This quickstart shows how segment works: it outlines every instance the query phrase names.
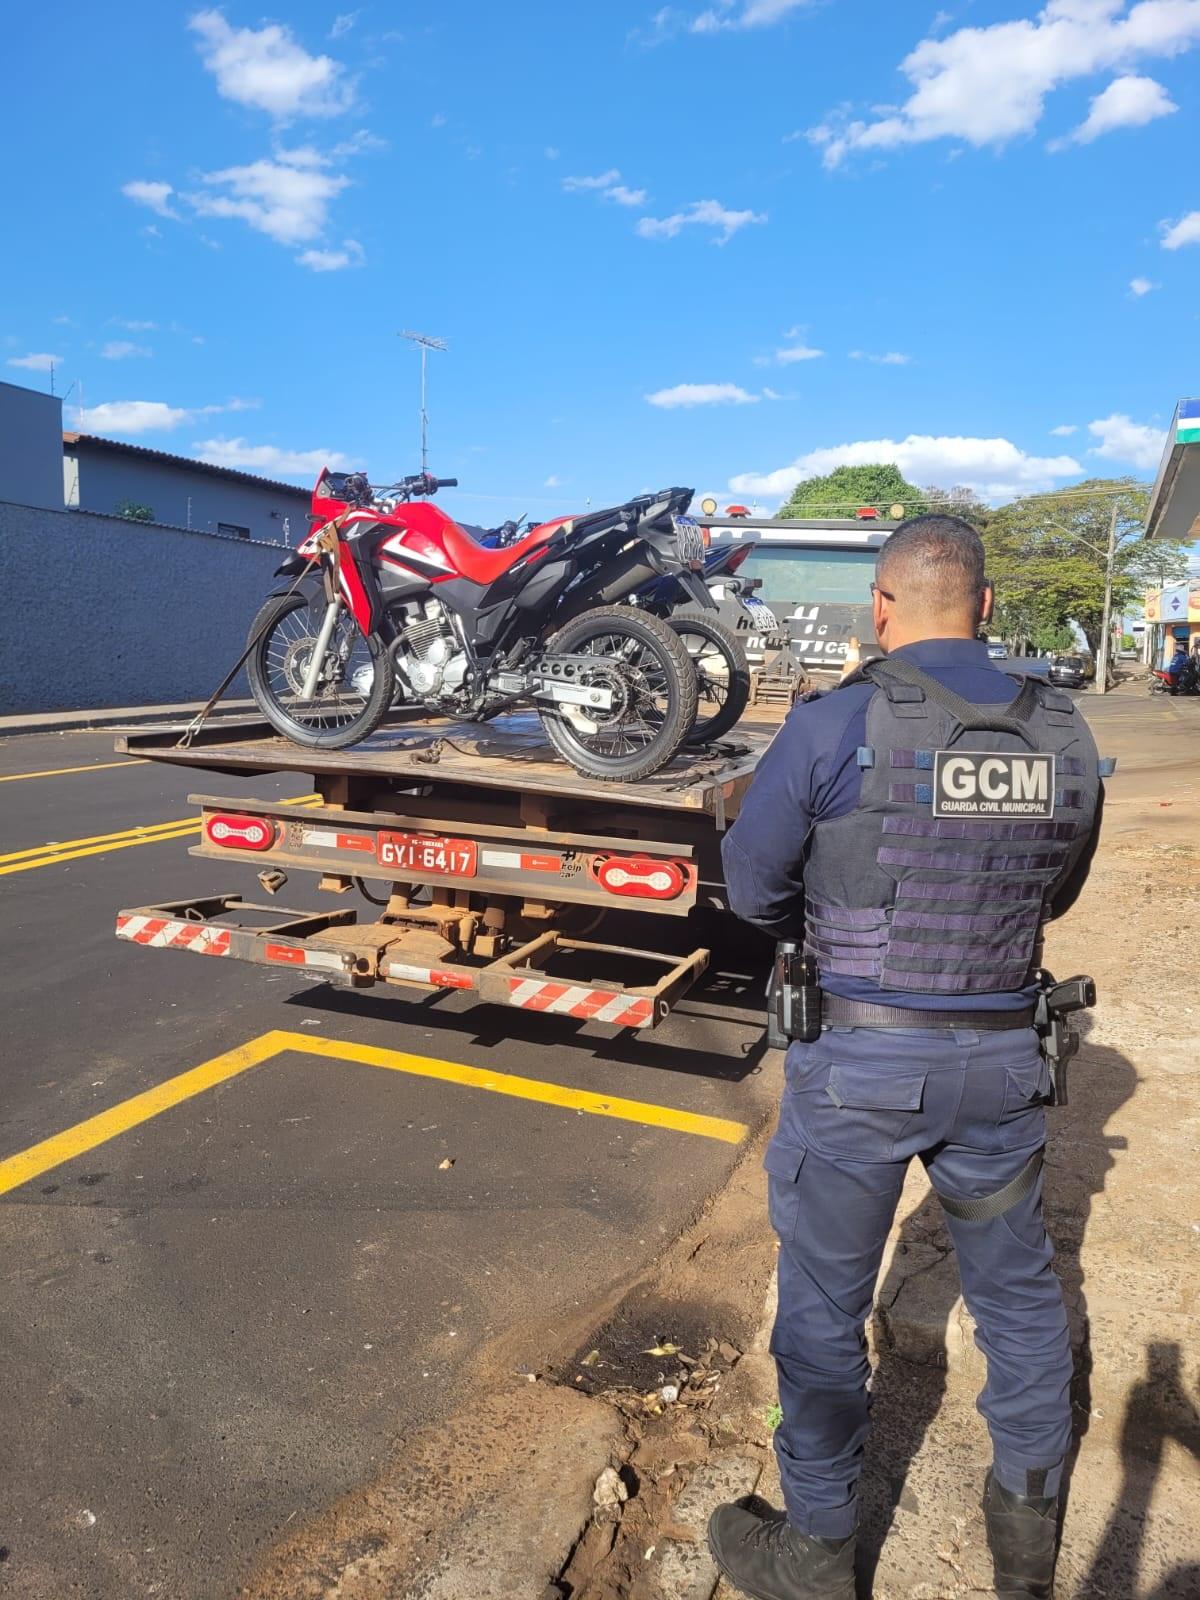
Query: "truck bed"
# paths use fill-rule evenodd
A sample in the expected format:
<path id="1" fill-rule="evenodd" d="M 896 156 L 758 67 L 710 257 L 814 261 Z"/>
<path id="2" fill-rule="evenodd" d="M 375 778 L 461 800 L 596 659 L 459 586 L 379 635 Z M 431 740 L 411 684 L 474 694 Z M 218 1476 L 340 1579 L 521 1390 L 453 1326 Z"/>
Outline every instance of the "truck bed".
<path id="1" fill-rule="evenodd" d="M 372 737 L 348 749 L 321 751 L 299 746 L 277 735 L 263 718 L 224 718 L 205 725 L 185 748 L 178 743 L 186 725 L 159 725 L 120 731 L 116 750 L 144 759 L 229 774 L 299 771 L 314 777 L 368 779 L 399 792 L 420 786 L 542 795 L 560 803 L 580 799 L 593 807 L 607 803 L 620 810 L 641 809 L 708 815 L 720 830 L 734 819 L 758 761 L 778 729 L 779 719 L 768 712 L 755 721 L 745 717 L 727 739 L 714 746 L 680 754 L 668 768 L 637 783 L 586 779 L 561 760 L 547 743 L 536 714 L 509 714 L 488 723 L 454 722 L 420 713 L 397 712 Z"/>

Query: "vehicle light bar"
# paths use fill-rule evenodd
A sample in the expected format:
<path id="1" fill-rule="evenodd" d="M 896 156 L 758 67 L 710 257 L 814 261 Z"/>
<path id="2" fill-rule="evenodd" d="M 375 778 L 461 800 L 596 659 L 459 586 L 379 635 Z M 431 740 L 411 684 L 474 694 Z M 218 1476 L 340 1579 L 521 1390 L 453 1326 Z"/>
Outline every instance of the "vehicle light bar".
<path id="1" fill-rule="evenodd" d="M 205 835 L 211 843 L 223 848 L 262 851 L 270 849 L 275 840 L 275 830 L 271 823 L 261 818 L 225 813 L 216 813 L 205 818 Z"/>
<path id="2" fill-rule="evenodd" d="M 687 880 L 686 870 L 676 862 L 646 858 L 612 856 L 596 863 L 593 870 L 597 880 L 606 891 L 616 896 L 670 900 L 676 898 L 684 890 Z"/>

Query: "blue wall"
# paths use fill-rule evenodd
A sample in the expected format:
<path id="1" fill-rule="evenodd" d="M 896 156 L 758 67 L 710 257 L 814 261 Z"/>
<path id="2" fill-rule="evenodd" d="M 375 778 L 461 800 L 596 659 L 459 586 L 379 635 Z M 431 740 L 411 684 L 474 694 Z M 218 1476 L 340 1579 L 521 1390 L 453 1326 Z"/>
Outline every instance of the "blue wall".
<path id="1" fill-rule="evenodd" d="M 55 511 L 0 501 L 0 714 L 204 701 L 243 650 L 250 622 L 273 585 L 272 573 L 288 553 L 280 547 L 79 511 Z M 249 693 L 241 677 L 228 692 L 234 697 Z"/>

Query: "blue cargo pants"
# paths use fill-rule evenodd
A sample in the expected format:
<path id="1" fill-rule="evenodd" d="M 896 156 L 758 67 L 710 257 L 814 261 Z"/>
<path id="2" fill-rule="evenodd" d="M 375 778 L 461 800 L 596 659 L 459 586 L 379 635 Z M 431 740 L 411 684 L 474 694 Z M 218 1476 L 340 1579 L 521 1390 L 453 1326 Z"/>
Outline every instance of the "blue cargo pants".
<path id="1" fill-rule="evenodd" d="M 1044 1143 L 1049 1077 L 1033 1030 L 881 1030 L 837 1028 L 810 1044 L 792 1043 L 786 1059 L 787 1084 L 777 1130 L 765 1158 L 771 1221 L 780 1238 L 778 1314 L 772 1339 L 783 1419 L 775 1441 L 789 1520 L 801 1532 L 839 1539 L 856 1525 L 858 1480 L 870 1422 L 865 1330 L 885 1244 L 910 1160 L 920 1156 L 936 1191 L 959 1201 L 990 1196 L 1014 1180 Z M 1070 1440 L 1072 1359 L 1065 1310 L 1042 1217 L 1040 1174 L 1030 1190 L 1004 1214 L 987 1221 L 948 1220 L 964 1293 L 987 1364 L 987 1381 L 978 1402 L 991 1434 L 997 1479 L 1018 1493 L 1056 1494 Z"/>

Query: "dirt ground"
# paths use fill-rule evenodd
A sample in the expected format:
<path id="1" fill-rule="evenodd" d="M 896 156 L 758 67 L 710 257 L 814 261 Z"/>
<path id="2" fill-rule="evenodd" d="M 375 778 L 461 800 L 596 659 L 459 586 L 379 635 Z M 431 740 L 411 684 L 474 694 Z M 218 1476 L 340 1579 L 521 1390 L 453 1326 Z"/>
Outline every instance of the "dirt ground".
<path id="1" fill-rule="evenodd" d="M 377 1483 L 304 1533 L 265 1568 L 251 1600 L 710 1600 L 716 1581 L 703 1549 L 703 1522 L 715 1500 L 754 1490 L 779 1503 L 769 1439 L 774 1370 L 765 1351 L 774 1260 L 760 1163 L 766 1132 L 750 1144 L 729 1185 L 641 1281 L 615 1287 L 609 1303 L 535 1339 L 522 1331 L 493 1350 L 494 1394 L 439 1437 L 407 1442 Z M 1117 755 L 1100 856 L 1080 905 L 1048 938 L 1047 963 L 1060 976 L 1090 972 L 1101 994 L 1072 1073 L 1070 1106 L 1050 1113 L 1046 1207 L 1075 1336 L 1077 1448 L 1059 1566 L 1058 1600 L 1196 1600 L 1200 1595 L 1200 1069 L 1200 984 L 1191 952 L 1200 911 L 1200 703 L 1174 704 L 1130 687 L 1086 708 L 1103 753 Z M 881 1275 L 872 1337 L 875 1428 L 863 1485 L 861 1600 L 955 1600 L 992 1592 L 977 1500 L 990 1452 L 973 1400 L 984 1378 L 939 1210 L 918 1168 L 910 1177 Z M 781 1080 L 779 1057 L 763 1070 Z"/>

